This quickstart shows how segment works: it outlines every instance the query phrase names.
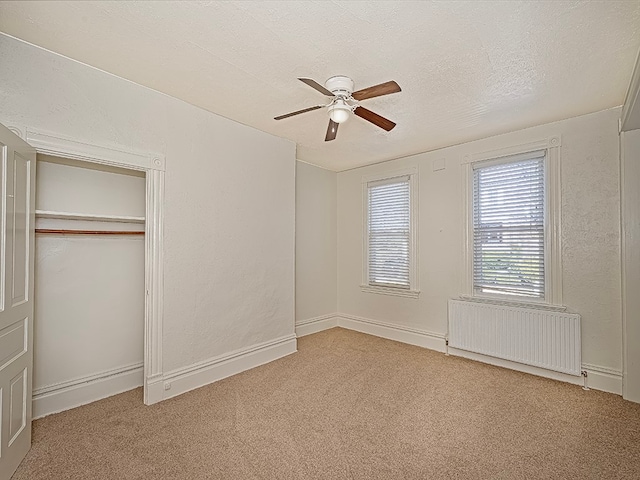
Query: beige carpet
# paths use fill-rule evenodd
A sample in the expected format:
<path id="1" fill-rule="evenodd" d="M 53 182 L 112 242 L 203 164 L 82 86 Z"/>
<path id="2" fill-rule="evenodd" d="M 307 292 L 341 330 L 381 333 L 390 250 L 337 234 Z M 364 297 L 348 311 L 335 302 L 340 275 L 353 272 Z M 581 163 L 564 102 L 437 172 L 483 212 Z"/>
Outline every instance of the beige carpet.
<path id="1" fill-rule="evenodd" d="M 33 448 L 13 479 L 441 479 L 507 479 L 564 478 L 587 479 L 640 478 L 640 406 L 612 395 L 502 369 L 338 328 L 299 339 L 299 353 L 151 407 L 144 407 L 139 389 L 34 422 Z"/>

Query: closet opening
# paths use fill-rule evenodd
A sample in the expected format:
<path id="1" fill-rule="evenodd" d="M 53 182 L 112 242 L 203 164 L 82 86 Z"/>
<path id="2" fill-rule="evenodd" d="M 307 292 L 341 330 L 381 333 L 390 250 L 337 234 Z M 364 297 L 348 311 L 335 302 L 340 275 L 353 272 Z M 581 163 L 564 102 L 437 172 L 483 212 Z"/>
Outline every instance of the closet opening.
<path id="1" fill-rule="evenodd" d="M 141 386 L 144 382 L 145 302 L 145 232 L 147 191 L 145 171 L 135 170 L 38 153 L 37 157 L 36 192 L 35 291 L 33 396 L 34 418 L 65 410 Z"/>

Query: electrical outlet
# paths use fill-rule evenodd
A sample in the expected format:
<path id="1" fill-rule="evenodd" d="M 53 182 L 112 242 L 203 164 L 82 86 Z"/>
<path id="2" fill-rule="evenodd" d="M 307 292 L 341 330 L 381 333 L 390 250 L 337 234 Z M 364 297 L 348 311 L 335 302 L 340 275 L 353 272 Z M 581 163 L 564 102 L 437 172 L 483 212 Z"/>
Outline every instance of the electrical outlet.
<path id="1" fill-rule="evenodd" d="M 171 384 L 170 382 L 166 382 L 164 385 L 164 390 L 167 391 L 171 389 Z"/>

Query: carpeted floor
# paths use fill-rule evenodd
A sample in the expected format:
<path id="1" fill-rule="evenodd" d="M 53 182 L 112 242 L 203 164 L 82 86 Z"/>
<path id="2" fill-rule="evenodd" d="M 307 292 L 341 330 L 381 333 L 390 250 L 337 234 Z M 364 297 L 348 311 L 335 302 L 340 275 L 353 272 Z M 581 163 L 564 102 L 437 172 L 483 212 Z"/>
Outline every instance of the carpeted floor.
<path id="1" fill-rule="evenodd" d="M 33 448 L 13 479 L 367 479 L 535 479 L 540 478 L 589 479 L 640 478 L 640 407 L 619 397 L 470 361 L 342 329 L 337 328 L 299 339 L 299 353 L 150 407 L 144 407 L 139 389 L 34 422 Z"/>

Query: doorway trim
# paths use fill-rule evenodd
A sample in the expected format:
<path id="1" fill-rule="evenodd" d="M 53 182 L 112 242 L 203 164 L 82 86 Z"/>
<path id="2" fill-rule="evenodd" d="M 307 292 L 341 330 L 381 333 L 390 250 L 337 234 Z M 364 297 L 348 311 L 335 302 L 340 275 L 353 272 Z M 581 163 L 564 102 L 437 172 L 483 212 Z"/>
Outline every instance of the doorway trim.
<path id="1" fill-rule="evenodd" d="M 162 401 L 163 396 L 162 341 L 163 306 L 163 241 L 165 156 L 159 153 L 134 151 L 118 146 L 105 146 L 77 140 L 60 134 L 42 131 L 26 127 L 8 126 L 11 130 L 36 149 L 36 153 L 49 155 L 145 172 L 146 184 L 145 239 L 145 309 L 144 332 L 144 404 L 149 405 Z"/>

